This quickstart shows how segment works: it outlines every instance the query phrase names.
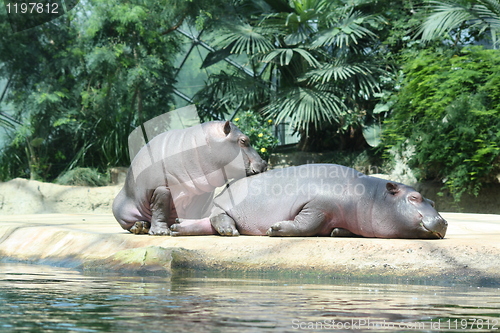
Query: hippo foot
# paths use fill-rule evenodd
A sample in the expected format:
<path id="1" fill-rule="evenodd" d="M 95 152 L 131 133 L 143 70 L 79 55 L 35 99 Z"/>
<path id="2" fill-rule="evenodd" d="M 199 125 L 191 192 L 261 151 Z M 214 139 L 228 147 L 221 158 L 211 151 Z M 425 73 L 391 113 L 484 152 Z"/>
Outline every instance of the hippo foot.
<path id="1" fill-rule="evenodd" d="M 177 230 L 176 226 L 175 224 L 170 227 L 170 236 L 174 237 L 179 236 L 183 236 L 182 232 Z"/>
<path id="2" fill-rule="evenodd" d="M 170 227 L 170 236 L 174 237 L 181 236 L 183 236 L 204 235 L 205 233 L 198 230 L 197 231 L 197 226 L 189 222 L 194 221 L 192 220 L 187 220 L 176 218 L 175 222 Z"/>
<path id="3" fill-rule="evenodd" d="M 134 234 L 148 234 L 150 230 L 151 226 L 150 222 L 146 221 L 136 221 L 135 223 L 128 231 Z"/>
<path id="4" fill-rule="evenodd" d="M 156 226 L 157 227 L 152 227 L 149 231 L 149 235 L 160 236 L 166 236 L 170 235 L 170 230 L 167 226 L 167 228 L 164 228 Z"/>
<path id="5" fill-rule="evenodd" d="M 224 227 L 220 226 L 220 227 L 216 229 L 220 236 L 238 236 L 240 235 L 237 229 L 230 226 Z"/>
<path id="6" fill-rule="evenodd" d="M 218 233 L 212 226 L 208 218 L 200 219 L 181 219 L 177 218 L 174 223 L 170 227 L 170 235 L 175 237 L 176 236 L 184 236 L 207 235 L 214 235 Z"/>
<path id="7" fill-rule="evenodd" d="M 183 236 L 184 234 L 182 226 L 180 225 L 181 221 L 179 218 L 176 218 L 174 224 L 173 223 L 170 227 L 170 235 L 174 237 L 177 236 Z"/>
<path id="8" fill-rule="evenodd" d="M 330 236 L 333 237 L 361 237 L 353 233 L 346 229 L 340 228 L 334 228 L 332 231 Z"/>
<path id="9" fill-rule="evenodd" d="M 266 234 L 269 236 L 289 236 L 290 234 L 286 232 L 285 227 L 286 229 L 286 221 L 281 221 L 283 222 L 278 222 L 274 224 L 267 230 Z"/>
<path id="10" fill-rule="evenodd" d="M 214 229 L 222 236 L 238 236 L 240 235 L 236 227 L 235 221 L 229 216 L 224 213 L 210 218 L 210 222 Z"/>

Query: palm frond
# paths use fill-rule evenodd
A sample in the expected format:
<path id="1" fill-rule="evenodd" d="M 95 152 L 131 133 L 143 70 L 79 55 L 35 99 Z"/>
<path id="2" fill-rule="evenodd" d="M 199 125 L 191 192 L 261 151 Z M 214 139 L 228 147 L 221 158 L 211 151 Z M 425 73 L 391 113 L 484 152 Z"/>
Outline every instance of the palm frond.
<path id="1" fill-rule="evenodd" d="M 360 39 L 371 38 L 376 38 L 376 34 L 369 29 L 363 26 L 366 22 L 371 19 L 370 16 L 366 16 L 359 12 L 350 10 L 344 18 L 338 21 L 328 23 L 331 27 L 318 35 L 318 37 L 313 41 L 311 46 L 315 48 L 333 46 L 341 48 L 343 47 L 347 47 L 358 44 Z"/>
<path id="2" fill-rule="evenodd" d="M 278 98 L 263 109 L 263 115 L 274 118 L 277 123 L 289 121 L 291 128 L 301 129 L 305 129 L 307 132 L 311 125 L 319 129 L 323 123 L 336 123 L 345 107 L 341 99 L 331 91 L 327 91 L 316 86 L 310 86 L 306 87 L 296 86 L 282 92 Z"/>
<path id="3" fill-rule="evenodd" d="M 431 4 L 429 8 L 432 12 L 422 24 L 418 33 L 422 35 L 422 40 L 426 41 L 431 40 L 446 33 L 459 26 L 464 22 L 473 18 L 469 8 L 467 8 L 455 2 L 439 1 L 430 1 Z"/>
<path id="4" fill-rule="evenodd" d="M 279 48 L 281 49 L 276 49 L 268 53 L 262 60 L 264 62 L 269 62 L 274 61 L 278 58 L 280 66 L 285 66 L 289 64 L 293 57 L 294 53 L 299 55 L 312 67 L 319 67 L 319 63 L 316 59 L 310 52 L 305 49 L 299 48 Z"/>
<path id="5" fill-rule="evenodd" d="M 218 74 L 211 75 L 205 87 L 196 94 L 194 98 L 196 102 L 206 106 L 211 109 L 212 116 L 222 119 L 224 114 L 233 110 L 240 105 L 247 108 L 264 103 L 270 99 L 270 87 L 260 78 L 250 77 L 239 72 L 233 73 L 227 73 L 222 71 Z"/>
<path id="6" fill-rule="evenodd" d="M 355 79 L 351 82 L 351 86 L 355 89 L 352 89 L 352 96 L 360 97 L 366 100 L 369 96 L 373 96 L 375 93 L 380 92 L 380 82 L 376 79 L 374 75 L 365 75 L 357 72 L 354 78 Z"/>
<path id="7" fill-rule="evenodd" d="M 327 85 L 341 87 L 345 95 L 349 95 L 353 99 L 360 97 L 365 98 L 379 91 L 380 84 L 376 77 L 384 72 L 369 63 L 364 63 L 350 64 L 341 59 L 337 59 L 335 63 L 331 64 L 327 64 L 320 68 L 309 71 L 299 81 L 314 85 Z"/>
<path id="8" fill-rule="evenodd" d="M 362 65 L 351 65 L 338 61 L 335 63 L 326 65 L 321 68 L 310 71 L 306 74 L 304 79 L 308 81 L 308 82 L 324 84 L 333 81 L 337 81 L 346 80 L 353 77 L 358 74 L 365 75 L 371 75 L 372 71 L 366 66 Z"/>
<path id="9" fill-rule="evenodd" d="M 472 7 L 476 13 L 478 17 L 485 23 L 489 26 L 489 28 L 498 32 L 500 31 L 500 1 L 496 0 L 483 0 L 478 4 Z"/>
<path id="10" fill-rule="evenodd" d="M 254 55 L 268 52 L 275 48 L 268 38 L 263 33 L 264 29 L 245 23 L 234 25 L 231 30 L 220 37 L 216 39 L 216 44 L 222 48 L 230 48 L 230 53 Z"/>
<path id="11" fill-rule="evenodd" d="M 421 36 L 422 40 L 427 41 L 434 39 L 458 27 L 467 21 L 471 26 L 481 27 L 481 32 L 487 29 L 491 29 L 492 33 L 496 34 L 500 32 L 500 2 L 497 0 L 477 0 L 462 4 L 456 1 L 429 1 L 428 9 L 432 12 L 422 24 L 418 32 Z"/>

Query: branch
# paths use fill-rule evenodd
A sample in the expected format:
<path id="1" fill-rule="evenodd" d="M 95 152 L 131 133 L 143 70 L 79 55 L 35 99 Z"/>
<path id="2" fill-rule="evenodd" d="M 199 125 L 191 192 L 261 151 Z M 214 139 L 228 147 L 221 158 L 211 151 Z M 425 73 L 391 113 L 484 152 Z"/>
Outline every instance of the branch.
<path id="1" fill-rule="evenodd" d="M 162 33 L 161 34 L 161 35 L 165 35 L 174 31 L 178 29 L 183 23 L 187 15 L 188 14 L 184 14 L 178 22 L 173 26 L 168 29 Z"/>

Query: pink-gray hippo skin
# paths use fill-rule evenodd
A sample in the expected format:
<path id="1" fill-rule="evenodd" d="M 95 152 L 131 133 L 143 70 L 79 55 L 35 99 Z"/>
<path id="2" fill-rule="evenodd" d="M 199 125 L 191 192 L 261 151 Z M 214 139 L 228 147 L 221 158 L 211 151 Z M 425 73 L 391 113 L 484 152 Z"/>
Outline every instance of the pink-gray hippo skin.
<path id="1" fill-rule="evenodd" d="M 311 164 L 274 170 L 235 181 L 214 199 L 214 206 L 209 218 L 180 220 L 171 227 L 172 236 L 210 234 L 233 235 L 306 236 L 355 236 L 389 238 L 410 238 L 433 239 L 444 238 L 447 228 L 447 223 L 434 208 L 434 203 L 409 186 L 365 175 L 351 168 L 332 164 Z"/>
<path id="2" fill-rule="evenodd" d="M 200 218 L 208 216 L 214 189 L 225 184 L 229 178 L 237 179 L 265 171 L 268 165 L 250 145 L 249 139 L 233 123 L 221 121 L 212 121 L 188 128 L 168 131 L 155 137 L 139 151 L 132 162 L 123 188 L 118 194 L 113 203 L 112 212 L 122 228 L 136 234 L 147 233 L 154 235 L 170 235 L 169 226 L 174 223 L 176 218 Z"/>

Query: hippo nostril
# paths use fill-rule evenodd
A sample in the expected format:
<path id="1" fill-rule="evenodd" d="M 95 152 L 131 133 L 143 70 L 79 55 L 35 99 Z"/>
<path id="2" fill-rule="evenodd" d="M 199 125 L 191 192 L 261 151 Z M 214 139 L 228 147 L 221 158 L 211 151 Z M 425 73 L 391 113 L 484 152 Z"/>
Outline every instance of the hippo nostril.
<path id="1" fill-rule="evenodd" d="M 424 218 L 421 223 L 421 226 L 428 231 L 434 234 L 440 238 L 443 239 L 446 233 L 448 224 L 446 220 L 444 220 L 441 216 L 437 216 L 433 218 Z"/>

